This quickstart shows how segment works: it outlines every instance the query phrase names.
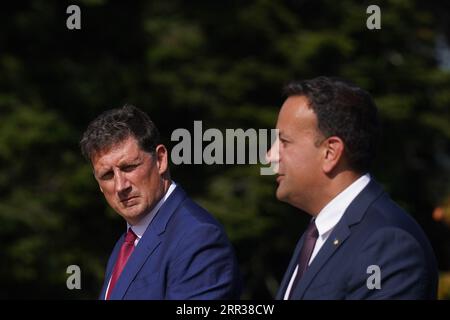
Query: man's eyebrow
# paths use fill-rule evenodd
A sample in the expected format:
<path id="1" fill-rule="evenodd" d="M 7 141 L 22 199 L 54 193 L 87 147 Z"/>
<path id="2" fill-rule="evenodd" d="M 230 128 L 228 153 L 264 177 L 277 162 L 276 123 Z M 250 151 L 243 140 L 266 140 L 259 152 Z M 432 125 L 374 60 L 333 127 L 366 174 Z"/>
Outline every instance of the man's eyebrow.
<path id="1" fill-rule="evenodd" d="M 94 175 L 98 177 L 101 177 L 105 175 L 111 171 L 111 168 L 110 167 L 103 169 L 99 169 L 97 173 L 94 169 Z"/>
<path id="2" fill-rule="evenodd" d="M 279 137 L 284 138 L 289 138 L 289 137 L 285 132 L 281 131 L 279 131 Z"/>
<path id="3" fill-rule="evenodd" d="M 118 166 L 121 167 L 125 165 L 125 166 L 133 163 L 139 162 L 141 159 L 141 158 L 138 154 L 136 157 L 130 160 L 131 159 L 126 159 L 119 162 Z"/>
<path id="4" fill-rule="evenodd" d="M 134 164 L 141 161 L 141 158 L 138 154 L 136 157 L 130 160 L 131 159 L 126 159 L 119 161 L 118 166 L 119 167 L 123 167 L 132 164 Z M 110 172 L 111 171 L 111 167 L 107 167 L 105 168 L 101 168 L 97 171 L 97 175 L 95 169 L 93 170 L 95 175 L 99 177 L 101 177 Z"/>

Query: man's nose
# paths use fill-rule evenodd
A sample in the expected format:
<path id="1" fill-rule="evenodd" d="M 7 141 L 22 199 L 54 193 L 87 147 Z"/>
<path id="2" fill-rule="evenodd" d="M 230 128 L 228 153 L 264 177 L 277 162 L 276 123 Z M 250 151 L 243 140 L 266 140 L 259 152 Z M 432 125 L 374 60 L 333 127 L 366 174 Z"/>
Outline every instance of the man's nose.
<path id="1" fill-rule="evenodd" d="M 268 163 L 272 162 L 271 161 L 271 147 L 266 153 L 266 154 L 265 158 Z"/>
<path id="2" fill-rule="evenodd" d="M 117 172 L 115 175 L 115 187 L 116 193 L 120 195 L 124 193 L 128 192 L 131 186 L 130 182 L 122 172 Z"/>
<path id="3" fill-rule="evenodd" d="M 270 149 L 267 151 L 266 156 L 266 161 L 271 163 L 275 163 L 279 161 L 279 143 L 277 139 L 272 145 Z"/>

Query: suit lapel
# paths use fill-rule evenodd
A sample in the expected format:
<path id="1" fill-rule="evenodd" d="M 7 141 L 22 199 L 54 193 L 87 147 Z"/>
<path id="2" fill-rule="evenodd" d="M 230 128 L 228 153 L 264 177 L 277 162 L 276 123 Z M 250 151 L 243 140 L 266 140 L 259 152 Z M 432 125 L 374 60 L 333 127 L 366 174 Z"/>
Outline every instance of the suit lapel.
<path id="1" fill-rule="evenodd" d="M 301 279 L 296 287 L 292 289 L 293 291 L 291 295 L 292 299 L 301 299 L 306 289 L 307 289 L 311 282 L 323 266 L 341 246 L 343 242 L 347 239 L 350 234 L 350 230 L 346 224 L 338 224 L 330 235 L 326 242 L 323 245 L 309 267 L 306 270 Z M 335 240 L 338 240 L 338 245 L 335 245 Z"/>
<path id="2" fill-rule="evenodd" d="M 111 299 L 114 300 L 122 299 L 131 283 L 138 273 L 147 259 L 149 259 L 155 250 L 163 240 L 163 234 L 170 219 L 177 208 L 186 197 L 185 193 L 180 186 L 177 186 L 170 196 L 163 204 L 143 235 L 124 268 L 111 294 Z"/>
<path id="3" fill-rule="evenodd" d="M 303 245 L 305 235 L 303 234 L 297 244 L 290 262 L 282 281 L 276 297 L 277 300 L 283 300 L 286 291 L 290 281 L 292 277 L 292 275 L 299 260 L 300 251 Z"/>
<path id="4" fill-rule="evenodd" d="M 345 241 L 351 234 L 351 226 L 357 224 L 363 219 L 364 215 L 368 208 L 383 192 L 381 187 L 373 178 L 369 183 L 352 202 L 346 210 L 343 216 L 334 229 L 310 265 L 305 272 L 302 278 L 299 282 L 296 288 L 292 288 L 293 291 L 291 295 L 292 299 L 302 299 L 307 289 L 315 277 L 328 260 L 332 257 L 335 252 L 340 249 Z M 295 256 L 298 262 L 298 257 L 301 246 L 299 247 Z M 293 264 L 295 269 L 296 260 Z"/>
<path id="5" fill-rule="evenodd" d="M 112 252 L 109 258 L 105 274 L 105 278 L 101 293 L 99 298 L 100 300 L 104 300 L 105 299 L 106 291 L 107 288 L 110 280 L 112 271 L 115 263 L 117 259 L 121 246 L 121 245 L 124 241 L 125 236 L 125 232 L 119 239 L 116 243 Z"/>

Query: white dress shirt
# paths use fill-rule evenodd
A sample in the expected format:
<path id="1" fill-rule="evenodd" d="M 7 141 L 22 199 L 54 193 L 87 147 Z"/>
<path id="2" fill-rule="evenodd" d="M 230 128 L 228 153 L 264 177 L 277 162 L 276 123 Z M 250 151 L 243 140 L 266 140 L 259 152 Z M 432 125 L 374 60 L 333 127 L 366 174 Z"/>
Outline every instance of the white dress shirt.
<path id="1" fill-rule="evenodd" d="M 137 236 L 133 246 L 137 245 L 149 225 L 158 212 L 160 208 L 168 198 L 173 191 L 176 187 L 176 183 L 172 181 L 171 185 L 165 194 L 152 210 L 146 215 L 136 224 L 132 226 L 127 223 L 127 232 L 129 227 Z M 109 280 L 107 290 L 106 288 L 104 299 L 108 296 L 108 292 L 112 275 L 112 272 Z"/>
<path id="2" fill-rule="evenodd" d="M 340 193 L 325 206 L 314 219 L 319 235 L 309 261 L 308 266 L 310 265 L 333 230 L 342 217 L 348 207 L 351 203 L 358 195 L 369 183 L 371 179 L 369 174 L 365 174 L 355 181 Z M 288 300 L 292 286 L 298 270 L 298 264 L 294 271 L 284 296 L 284 300 Z"/>

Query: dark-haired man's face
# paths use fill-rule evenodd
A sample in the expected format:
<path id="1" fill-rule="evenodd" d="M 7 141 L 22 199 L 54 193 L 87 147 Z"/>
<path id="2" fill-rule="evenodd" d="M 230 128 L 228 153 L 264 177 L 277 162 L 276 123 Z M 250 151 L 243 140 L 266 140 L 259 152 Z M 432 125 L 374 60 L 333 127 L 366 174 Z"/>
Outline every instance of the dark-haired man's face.
<path id="1" fill-rule="evenodd" d="M 102 152 L 95 154 L 92 159 L 92 163 L 94 170 L 94 174 L 102 192 L 110 206 L 126 220 L 129 224 L 134 225 L 146 215 L 158 202 L 162 197 L 165 191 L 162 176 L 167 171 L 167 151 L 163 145 L 158 146 L 154 155 L 144 151 L 139 146 L 137 140 L 133 137 L 128 137 L 127 139 Z"/>
<path id="2" fill-rule="evenodd" d="M 276 148 L 272 147 L 268 154 L 268 159 L 276 168 L 278 187 L 276 193 L 277 198 L 294 206 L 303 210 L 308 211 L 308 205 L 315 192 L 320 192 L 321 163 L 323 156 L 323 150 L 315 144 L 319 138 L 317 126 L 317 118 L 313 110 L 308 107 L 308 99 L 304 96 L 290 96 L 284 103 L 280 111 L 277 122 L 277 129 L 279 129 L 279 136 L 275 143 L 278 143 L 279 153 L 275 154 Z"/>

